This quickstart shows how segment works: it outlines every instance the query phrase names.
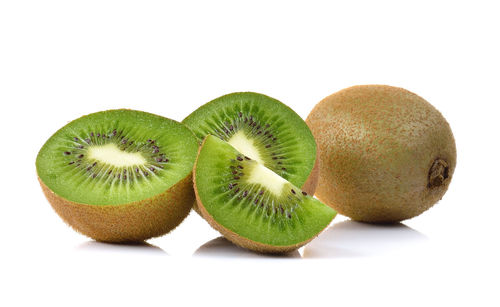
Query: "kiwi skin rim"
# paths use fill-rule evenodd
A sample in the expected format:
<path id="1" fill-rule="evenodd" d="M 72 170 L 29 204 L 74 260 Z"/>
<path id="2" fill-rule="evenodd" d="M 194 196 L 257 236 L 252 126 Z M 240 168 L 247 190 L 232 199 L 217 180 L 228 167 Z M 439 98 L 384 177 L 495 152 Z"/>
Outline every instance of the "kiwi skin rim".
<path id="1" fill-rule="evenodd" d="M 222 234 L 227 239 L 237 245 L 244 248 L 261 253 L 268 254 L 282 254 L 294 251 L 308 243 L 321 233 L 324 229 L 316 235 L 305 241 L 296 244 L 284 246 L 276 246 L 257 242 L 241 236 L 221 225 L 210 215 L 203 205 L 197 191 L 196 180 L 196 170 L 198 162 L 198 158 L 202 148 L 207 138 L 206 136 L 201 145 L 199 146 L 198 153 L 193 170 L 193 177 L 194 189 L 196 200 L 197 210 L 195 209 L 210 225 L 213 228 Z M 316 168 L 316 166 L 312 169 Z"/>
<path id="2" fill-rule="evenodd" d="M 195 198 L 193 190 L 192 173 L 188 175 L 165 191 L 150 198 L 139 201 L 118 205 L 99 206 L 72 202 L 56 194 L 45 185 L 42 180 L 38 177 L 42 189 L 48 201 L 59 216 L 70 226 L 78 232 L 99 241 L 116 243 L 141 242 L 150 238 L 160 236 L 167 233 L 180 224 L 189 213 Z"/>

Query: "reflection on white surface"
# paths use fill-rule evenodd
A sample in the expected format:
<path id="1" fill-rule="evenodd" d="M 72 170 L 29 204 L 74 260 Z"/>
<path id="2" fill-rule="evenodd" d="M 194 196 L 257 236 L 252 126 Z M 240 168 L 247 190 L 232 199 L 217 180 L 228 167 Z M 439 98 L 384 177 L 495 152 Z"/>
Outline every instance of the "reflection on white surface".
<path id="1" fill-rule="evenodd" d="M 291 258 L 301 258 L 300 253 L 297 251 L 282 255 L 273 255 L 256 253 L 237 246 L 221 236 L 212 240 L 211 240 L 204 244 L 196 250 L 193 256 L 204 257 L 236 258 L 263 258 L 261 257 L 270 258 L 288 259 Z"/>
<path id="2" fill-rule="evenodd" d="M 166 256 L 167 254 L 164 250 L 154 245 L 145 242 L 137 243 L 118 244 L 116 243 L 106 243 L 94 241 L 88 241 L 83 243 L 76 247 L 77 252 L 110 253 L 135 254 L 139 254 L 162 255 Z"/>
<path id="3" fill-rule="evenodd" d="M 396 224 L 380 225 L 362 223 L 349 220 L 334 225 L 329 228 L 317 238 L 304 247 L 303 258 L 342 258 L 357 257 L 376 256 L 386 254 L 419 243 L 425 242 L 427 237 L 415 230 L 401 223 Z"/>

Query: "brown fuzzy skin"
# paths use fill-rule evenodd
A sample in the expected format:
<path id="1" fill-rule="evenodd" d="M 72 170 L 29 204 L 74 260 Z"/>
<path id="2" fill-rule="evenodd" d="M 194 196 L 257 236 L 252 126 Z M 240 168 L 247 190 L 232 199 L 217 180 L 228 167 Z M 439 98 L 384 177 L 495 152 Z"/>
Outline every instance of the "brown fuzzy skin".
<path id="1" fill-rule="evenodd" d="M 77 203 L 64 199 L 53 192 L 39 179 L 43 192 L 53 208 L 66 223 L 79 232 L 98 241 L 119 243 L 124 242 L 139 242 L 168 233 L 183 221 L 190 211 L 192 204 L 195 199 L 192 182 L 192 173 L 166 191 L 149 199 L 121 205 L 110 205 L 100 206 Z"/>
<path id="2" fill-rule="evenodd" d="M 431 207 L 442 198 L 448 188 L 456 166 L 456 150 L 455 141 L 449 125 L 439 111 L 422 98 L 404 89 L 382 85 L 364 85 L 346 88 L 320 101 L 311 112 L 306 121 L 316 139 L 320 154 L 321 167 L 316 195 L 320 200 L 329 205 L 340 213 L 358 221 L 378 223 L 389 223 L 396 222 L 417 216 Z M 439 169 L 430 177 L 432 167 L 437 160 L 442 161 L 448 166 L 446 172 Z M 444 180 L 435 181 L 435 175 Z"/>
<path id="3" fill-rule="evenodd" d="M 320 163 L 320 153 L 318 147 L 316 151 L 316 156 L 315 163 L 312 170 L 304 184 L 301 189 L 305 192 L 311 196 L 313 196 L 314 195 L 317 188 L 318 183 L 319 179 Z"/>
<path id="4" fill-rule="evenodd" d="M 303 246 L 312 240 L 314 237 L 302 242 L 293 245 L 283 246 L 275 246 L 257 242 L 241 236 L 227 228 L 219 224 L 208 212 L 203 205 L 197 191 L 196 182 L 196 170 L 198 162 L 198 156 L 205 142 L 206 138 L 205 139 L 199 148 L 198 154 L 193 171 L 193 180 L 196 199 L 196 203 L 193 209 L 203 217 L 214 229 L 218 231 L 226 238 L 230 241 L 239 246 L 256 252 L 268 254 L 282 254 L 291 252 Z"/>

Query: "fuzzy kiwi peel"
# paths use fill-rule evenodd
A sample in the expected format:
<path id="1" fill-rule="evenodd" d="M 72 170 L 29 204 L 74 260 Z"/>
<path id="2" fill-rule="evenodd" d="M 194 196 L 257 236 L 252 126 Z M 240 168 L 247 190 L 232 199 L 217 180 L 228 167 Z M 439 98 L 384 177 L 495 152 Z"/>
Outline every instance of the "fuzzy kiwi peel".
<path id="1" fill-rule="evenodd" d="M 58 131 L 44 144 L 37 157 L 36 165 L 38 178 L 45 195 L 52 206 L 62 219 L 77 231 L 98 241 L 113 242 L 130 242 L 141 241 L 167 233 L 178 225 L 188 214 L 195 198 L 192 183 L 192 168 L 197 154 L 198 144 L 192 132 L 183 125 L 172 120 L 144 112 L 129 110 L 112 110 L 91 114 L 72 121 Z"/>
<path id="2" fill-rule="evenodd" d="M 450 126 L 438 110 L 422 98 L 402 88 L 380 85 L 363 85 L 348 88 L 328 96 L 316 105 L 306 120 L 317 141 L 321 166 L 316 196 L 340 213 L 358 221 L 378 223 L 388 223 L 397 222 L 417 216 L 431 207 L 444 196 L 452 179 L 456 164 L 456 149 L 455 142 Z"/>
<path id="3" fill-rule="evenodd" d="M 242 154 L 226 142 L 214 136 L 208 135 L 200 147 L 198 155 L 193 172 L 193 178 L 195 193 L 199 211 L 203 218 L 214 228 L 220 232 L 228 239 L 239 246 L 262 253 L 286 253 L 297 249 L 307 243 L 319 234 L 323 229 L 327 227 L 336 214 L 334 210 L 310 196 L 263 165 Z"/>

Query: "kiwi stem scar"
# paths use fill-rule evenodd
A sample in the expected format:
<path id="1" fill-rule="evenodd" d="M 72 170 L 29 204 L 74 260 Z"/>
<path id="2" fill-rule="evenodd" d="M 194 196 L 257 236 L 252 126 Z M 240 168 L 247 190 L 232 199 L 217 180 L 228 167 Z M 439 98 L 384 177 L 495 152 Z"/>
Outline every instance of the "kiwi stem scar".
<path id="1" fill-rule="evenodd" d="M 437 158 L 433 163 L 429 171 L 428 187 L 432 188 L 435 187 L 441 186 L 443 183 L 448 177 L 448 173 L 449 169 L 448 164 L 445 160 Z"/>
<path id="2" fill-rule="evenodd" d="M 112 165 L 116 167 L 127 167 L 137 165 L 143 165 L 147 163 L 146 159 L 143 156 L 140 152 L 130 153 L 132 152 L 126 152 L 120 149 L 114 144 L 111 143 L 109 144 L 93 146 L 89 147 L 88 154 L 89 158 L 108 164 Z"/>

